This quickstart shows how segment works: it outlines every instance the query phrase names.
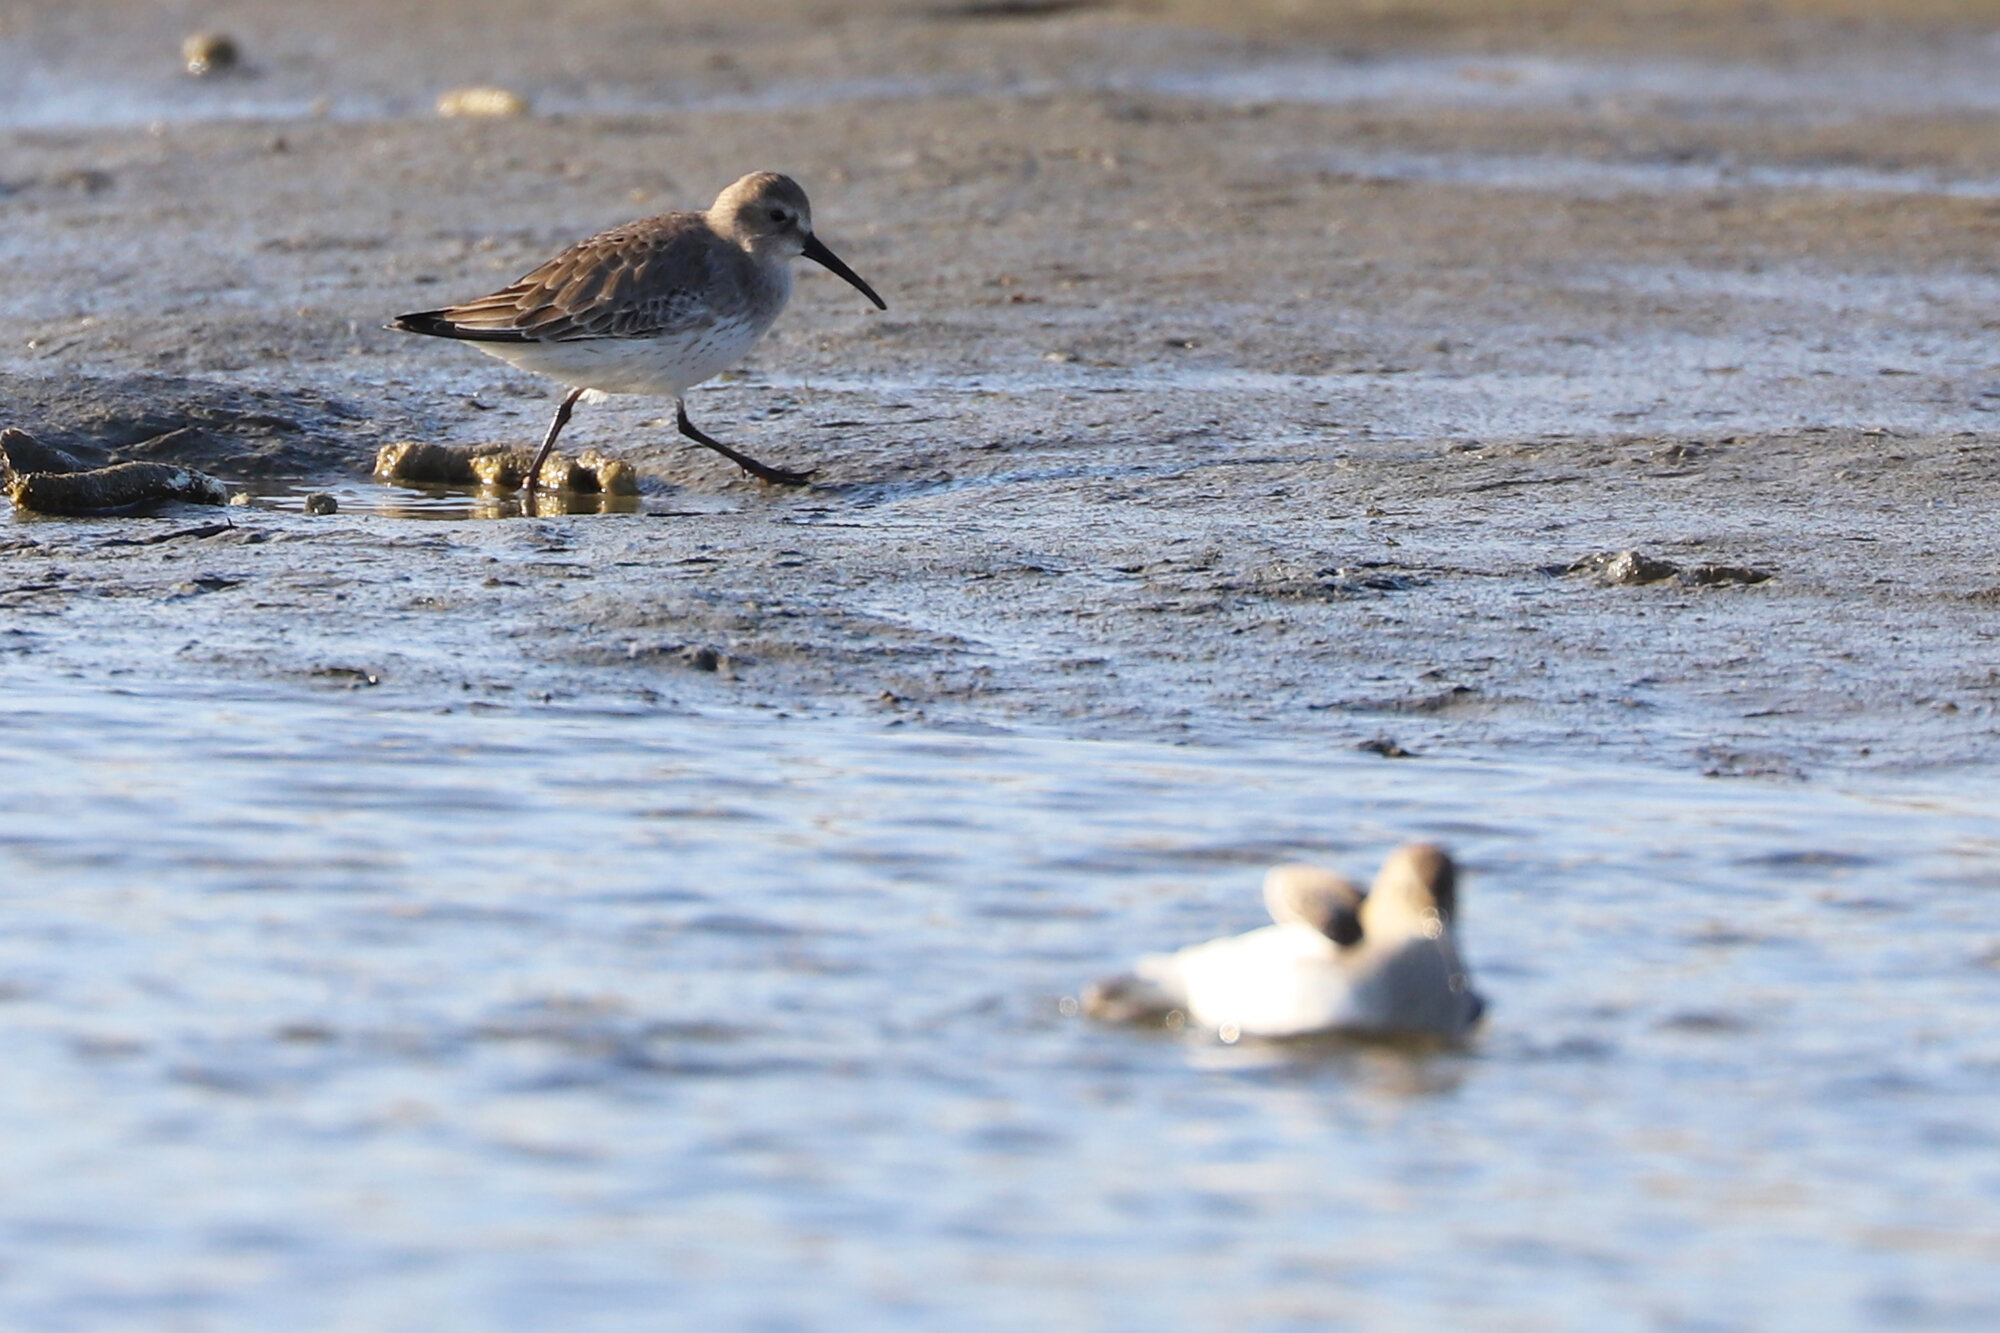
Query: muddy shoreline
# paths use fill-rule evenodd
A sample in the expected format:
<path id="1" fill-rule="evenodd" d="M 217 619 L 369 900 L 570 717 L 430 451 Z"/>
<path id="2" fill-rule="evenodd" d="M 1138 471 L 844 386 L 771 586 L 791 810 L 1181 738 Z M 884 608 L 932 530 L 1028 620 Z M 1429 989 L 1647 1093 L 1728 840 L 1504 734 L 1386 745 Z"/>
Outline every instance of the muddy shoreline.
<path id="1" fill-rule="evenodd" d="M 12 341 L 0 356 L 0 420 L 65 449 L 201 466 L 255 493 L 219 535 L 123 545 L 196 525 L 188 515 L 6 522 L 6 647 L 84 675 L 323 684 L 353 670 L 410 707 L 519 706 L 530 700 L 832 711 L 944 726 L 1251 743 L 1261 734 L 1438 755 L 1549 747 L 1737 776 L 1802 777 L 1991 764 L 2000 732 L 2000 524 L 1990 297 L 2000 289 L 2000 119 L 1984 104 L 1926 105 L 1917 91 L 1950 85 L 1957 37 L 1920 25 L 1860 35 L 1804 8 L 1788 14 L 1789 55 L 1715 60 L 1712 33 L 1671 51 L 1536 28 L 1367 38 L 1087 9 L 1003 22 L 886 11 L 680 31 L 628 15 L 566 31 L 557 73 L 430 45 L 356 66 L 334 19 L 240 12 L 254 95 L 274 105 L 342 83 L 400 89 L 412 112 L 4 128 Z M 813 192 L 820 229 L 891 304 L 880 317 L 819 274 L 743 370 L 693 395 L 695 420 L 747 453 L 819 473 L 803 494 L 776 494 L 673 438 L 665 404 L 627 398 L 580 412 L 574 442 L 632 461 L 645 479 L 640 513 L 493 522 L 414 522 L 364 476 L 383 443 L 532 444 L 554 400 L 550 387 L 478 357 L 380 329 L 393 312 L 485 291 L 594 227 L 705 199 L 749 165 L 793 168 Z M 1635 549 L 1660 559 L 1768 570 L 1756 586 L 1612 585 L 1558 571 L 1586 555 Z M 482 123 L 427 115 L 435 83 L 510 78 L 549 112 Z M 1367 76 L 1354 96 L 1240 96 L 1280 65 L 1273 89 Z M 65 26 L 47 18 L 12 41 L 61 65 Z M 306 518 L 296 494 L 346 486 L 339 514 Z M 1834 113 L 1858 66 L 1888 91 Z M 685 78 L 632 73 L 648 49 Z"/>

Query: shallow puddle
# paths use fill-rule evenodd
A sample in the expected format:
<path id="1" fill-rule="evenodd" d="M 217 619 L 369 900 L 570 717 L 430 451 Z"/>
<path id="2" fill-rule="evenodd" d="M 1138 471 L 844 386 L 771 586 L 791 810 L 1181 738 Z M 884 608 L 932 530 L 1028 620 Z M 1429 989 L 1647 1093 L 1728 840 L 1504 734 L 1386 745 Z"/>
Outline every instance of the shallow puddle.
<path id="1" fill-rule="evenodd" d="M 306 513 L 312 496 L 331 496 L 337 507 L 332 513 L 365 514 L 377 517 L 452 521 L 517 518 L 527 513 L 522 493 L 491 487 L 397 484 L 372 482 L 333 483 L 281 482 L 244 487 L 250 506 L 294 513 Z M 646 513 L 646 496 L 593 493 L 543 492 L 535 498 L 535 514 L 544 517 L 610 514 Z"/>

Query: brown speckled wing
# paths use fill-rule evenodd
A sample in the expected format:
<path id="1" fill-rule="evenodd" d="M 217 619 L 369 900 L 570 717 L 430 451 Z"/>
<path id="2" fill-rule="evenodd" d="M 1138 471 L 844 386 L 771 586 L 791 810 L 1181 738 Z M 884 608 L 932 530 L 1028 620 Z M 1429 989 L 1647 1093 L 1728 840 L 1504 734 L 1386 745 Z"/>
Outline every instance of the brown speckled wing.
<path id="1" fill-rule="evenodd" d="M 551 341 L 662 336 L 699 331 L 716 324 L 716 306 L 725 305 L 737 285 L 715 237 L 700 214 L 678 212 L 613 229 L 574 245 L 505 289 L 436 313 L 462 337 Z"/>

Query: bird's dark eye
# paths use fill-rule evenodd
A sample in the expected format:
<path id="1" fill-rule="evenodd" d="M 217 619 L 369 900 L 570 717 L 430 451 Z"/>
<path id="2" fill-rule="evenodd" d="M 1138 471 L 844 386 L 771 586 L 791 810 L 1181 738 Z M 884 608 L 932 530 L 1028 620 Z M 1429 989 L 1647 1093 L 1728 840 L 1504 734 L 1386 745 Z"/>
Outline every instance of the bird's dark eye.
<path id="1" fill-rule="evenodd" d="M 786 220 L 786 214 L 783 209 L 773 208 L 770 212 L 769 216 L 773 222 L 782 223 Z"/>

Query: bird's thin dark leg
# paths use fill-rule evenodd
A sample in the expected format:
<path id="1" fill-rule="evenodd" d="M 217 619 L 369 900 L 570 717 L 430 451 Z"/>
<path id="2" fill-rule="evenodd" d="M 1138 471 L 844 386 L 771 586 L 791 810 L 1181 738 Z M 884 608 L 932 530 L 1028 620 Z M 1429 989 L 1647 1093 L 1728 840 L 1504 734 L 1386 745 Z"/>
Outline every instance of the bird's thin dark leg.
<path id="1" fill-rule="evenodd" d="M 584 395 L 582 388 L 572 388 L 556 411 L 556 419 L 548 423 L 548 434 L 542 435 L 542 447 L 534 456 L 534 466 L 530 466 L 520 485 L 528 494 L 528 512 L 534 512 L 534 487 L 542 478 L 542 464 L 548 461 L 548 451 L 556 446 L 556 438 L 570 422 L 570 412 L 576 408 L 576 401 Z"/>
<path id="2" fill-rule="evenodd" d="M 760 479 L 777 484 L 799 486 L 808 484 L 811 473 L 792 472 L 766 465 L 710 438 L 693 425 L 687 415 L 683 401 L 677 400 L 678 428 L 682 435 L 721 454 Z"/>

